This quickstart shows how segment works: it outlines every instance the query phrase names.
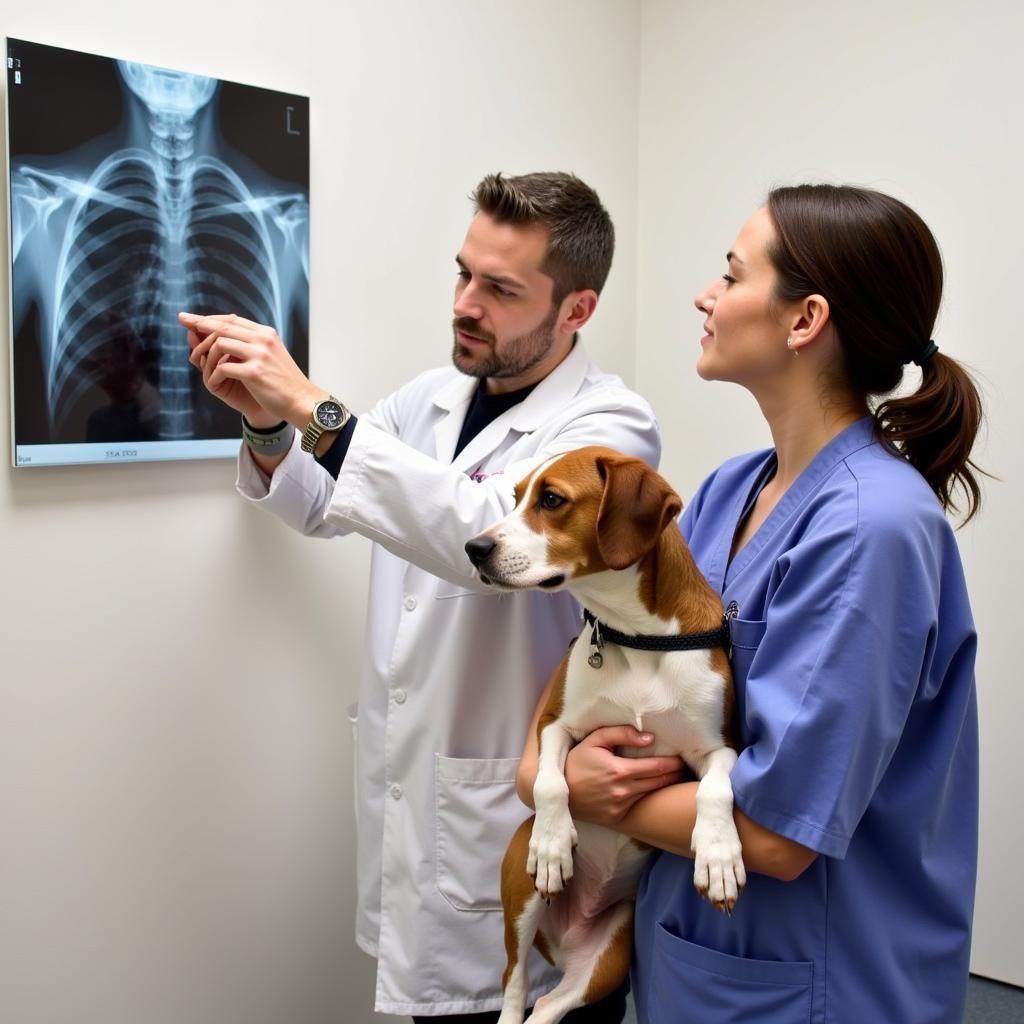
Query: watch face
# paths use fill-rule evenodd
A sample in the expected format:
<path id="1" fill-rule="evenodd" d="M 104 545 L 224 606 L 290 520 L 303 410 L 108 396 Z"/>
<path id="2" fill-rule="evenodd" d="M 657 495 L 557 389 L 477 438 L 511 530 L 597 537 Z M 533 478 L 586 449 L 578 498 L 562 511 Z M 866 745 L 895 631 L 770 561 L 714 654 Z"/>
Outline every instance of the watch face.
<path id="1" fill-rule="evenodd" d="M 327 430 L 336 429 L 341 426 L 344 419 L 344 413 L 343 409 L 337 402 L 330 400 L 325 400 L 316 407 L 315 416 L 317 422 Z"/>

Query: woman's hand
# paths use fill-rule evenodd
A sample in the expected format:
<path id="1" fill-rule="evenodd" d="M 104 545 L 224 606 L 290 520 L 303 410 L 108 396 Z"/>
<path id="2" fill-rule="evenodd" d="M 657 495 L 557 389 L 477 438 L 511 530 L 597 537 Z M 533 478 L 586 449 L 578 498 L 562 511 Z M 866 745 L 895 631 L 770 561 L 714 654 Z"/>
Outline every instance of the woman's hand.
<path id="1" fill-rule="evenodd" d="M 274 329 L 234 315 L 199 316 L 188 313 L 179 313 L 179 322 L 188 329 L 189 361 L 202 371 L 205 386 L 214 395 L 245 416 L 253 427 L 270 426 L 284 419 L 300 429 L 305 427 L 314 405 L 327 394 L 312 384 L 299 368 Z"/>
<path id="2" fill-rule="evenodd" d="M 684 780 L 685 762 L 678 756 L 623 757 L 615 753 L 616 749 L 625 747 L 643 749 L 655 742 L 652 733 L 642 733 L 628 724 L 597 729 L 570 750 L 565 764 L 565 776 L 570 790 L 569 805 L 573 818 L 600 825 L 615 826 L 640 798 L 656 790 Z"/>

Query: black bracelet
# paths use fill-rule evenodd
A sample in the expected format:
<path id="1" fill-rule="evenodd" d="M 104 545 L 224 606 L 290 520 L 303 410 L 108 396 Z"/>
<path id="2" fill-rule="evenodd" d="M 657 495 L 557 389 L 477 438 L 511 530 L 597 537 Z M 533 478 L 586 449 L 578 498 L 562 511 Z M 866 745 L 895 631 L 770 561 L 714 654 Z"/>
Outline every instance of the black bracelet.
<path id="1" fill-rule="evenodd" d="M 254 434 L 276 434 L 284 430 L 288 422 L 283 420 L 273 427 L 259 428 L 252 426 L 243 415 L 242 417 L 243 429 Z"/>

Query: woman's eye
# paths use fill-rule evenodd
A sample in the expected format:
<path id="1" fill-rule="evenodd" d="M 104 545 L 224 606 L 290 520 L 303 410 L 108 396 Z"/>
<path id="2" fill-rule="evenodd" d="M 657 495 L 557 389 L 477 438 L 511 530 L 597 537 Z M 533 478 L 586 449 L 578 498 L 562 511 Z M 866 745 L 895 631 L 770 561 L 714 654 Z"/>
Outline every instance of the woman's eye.
<path id="1" fill-rule="evenodd" d="M 722 279 L 726 282 L 727 286 L 731 285 L 731 284 L 735 283 L 735 278 L 728 274 L 723 274 Z"/>
<path id="2" fill-rule="evenodd" d="M 540 506 L 545 509 L 550 510 L 556 509 L 565 503 L 566 499 L 555 493 L 550 491 L 546 491 L 541 495 Z"/>

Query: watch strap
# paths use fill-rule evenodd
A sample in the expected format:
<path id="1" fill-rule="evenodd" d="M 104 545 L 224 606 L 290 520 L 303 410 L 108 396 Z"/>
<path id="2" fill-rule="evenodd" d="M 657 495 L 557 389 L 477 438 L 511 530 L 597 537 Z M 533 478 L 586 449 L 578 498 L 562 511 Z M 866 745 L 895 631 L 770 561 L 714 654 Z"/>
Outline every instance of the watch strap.
<path id="1" fill-rule="evenodd" d="M 284 420 L 274 427 L 265 429 L 258 429 L 251 426 L 243 415 L 241 419 L 242 423 L 242 434 L 245 441 L 252 451 L 262 455 L 273 456 L 287 453 L 293 442 L 295 428 Z"/>

